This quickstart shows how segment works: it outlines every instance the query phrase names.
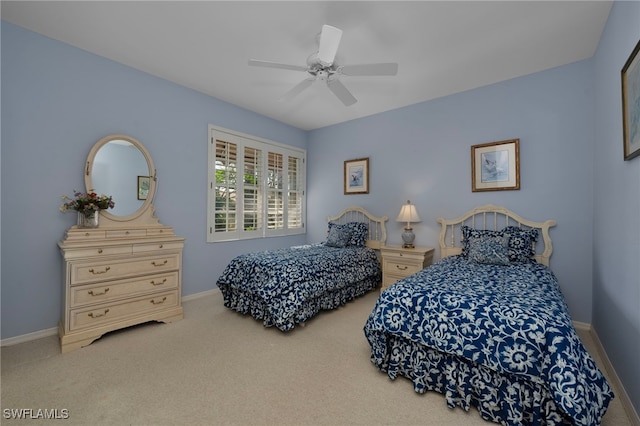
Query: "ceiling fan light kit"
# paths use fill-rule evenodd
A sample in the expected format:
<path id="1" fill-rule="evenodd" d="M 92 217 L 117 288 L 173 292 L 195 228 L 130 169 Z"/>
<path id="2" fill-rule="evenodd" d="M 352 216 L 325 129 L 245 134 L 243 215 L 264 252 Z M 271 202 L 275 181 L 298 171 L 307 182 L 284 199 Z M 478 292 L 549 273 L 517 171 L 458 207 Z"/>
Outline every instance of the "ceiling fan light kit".
<path id="1" fill-rule="evenodd" d="M 307 72 L 309 76 L 284 94 L 280 100 L 290 100 L 307 88 L 316 80 L 324 81 L 331 92 L 346 106 L 352 105 L 358 101 L 339 79 L 340 75 L 353 76 L 392 76 L 397 74 L 398 68 L 398 63 L 385 63 L 363 64 L 341 66 L 334 62 L 343 33 L 341 29 L 328 25 L 323 25 L 322 30 L 318 38 L 319 47 L 317 52 L 310 55 L 307 59 L 307 66 L 292 65 L 269 61 L 251 59 L 247 62 L 251 66 L 265 67 Z"/>

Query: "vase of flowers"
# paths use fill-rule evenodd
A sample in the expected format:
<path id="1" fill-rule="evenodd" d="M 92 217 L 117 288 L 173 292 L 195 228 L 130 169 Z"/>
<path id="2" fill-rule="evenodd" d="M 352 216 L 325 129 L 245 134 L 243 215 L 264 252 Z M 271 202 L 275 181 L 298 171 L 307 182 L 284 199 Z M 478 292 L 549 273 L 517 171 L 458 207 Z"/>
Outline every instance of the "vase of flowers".
<path id="1" fill-rule="evenodd" d="M 62 198 L 64 202 L 59 209 L 63 212 L 71 210 L 77 211 L 77 226 L 83 228 L 95 228 L 99 226 L 99 211 L 112 208 L 116 205 L 111 196 L 102 195 L 98 196 L 95 192 L 91 192 L 84 193 L 74 190 L 74 199 L 63 194 Z"/>
<path id="2" fill-rule="evenodd" d="M 95 210 L 86 213 L 78 211 L 77 214 L 77 226 L 80 228 L 97 228 L 99 225 L 99 211 Z"/>

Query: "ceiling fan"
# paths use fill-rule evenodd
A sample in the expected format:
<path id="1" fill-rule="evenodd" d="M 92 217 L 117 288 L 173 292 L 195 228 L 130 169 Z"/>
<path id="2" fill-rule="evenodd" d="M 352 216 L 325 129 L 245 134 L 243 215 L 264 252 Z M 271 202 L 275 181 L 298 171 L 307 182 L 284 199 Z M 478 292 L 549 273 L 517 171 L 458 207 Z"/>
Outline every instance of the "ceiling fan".
<path id="1" fill-rule="evenodd" d="M 289 100 L 296 96 L 318 79 L 326 82 L 328 87 L 345 106 L 350 106 L 358 101 L 338 78 L 342 75 L 351 76 L 392 76 L 397 74 L 398 63 L 384 63 L 349 65 L 340 65 L 334 62 L 343 32 L 338 28 L 328 25 L 323 25 L 318 41 L 319 47 L 318 52 L 314 53 L 307 58 L 307 66 L 290 65 L 269 61 L 251 59 L 247 62 L 251 66 L 274 68 L 308 72 L 309 76 L 284 94 L 281 100 Z"/>

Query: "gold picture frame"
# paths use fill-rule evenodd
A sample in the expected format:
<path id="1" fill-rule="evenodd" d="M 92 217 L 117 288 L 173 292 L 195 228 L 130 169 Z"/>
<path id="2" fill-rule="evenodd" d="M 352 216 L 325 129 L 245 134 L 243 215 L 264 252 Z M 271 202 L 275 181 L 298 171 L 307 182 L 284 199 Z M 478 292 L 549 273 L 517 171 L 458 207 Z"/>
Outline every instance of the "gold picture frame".
<path id="1" fill-rule="evenodd" d="M 356 159 L 344 161 L 344 195 L 353 194 L 369 194 L 369 158 L 359 158 L 361 159 Z"/>
<path id="2" fill-rule="evenodd" d="M 519 139 L 506 140 L 476 145 L 471 146 L 472 191 L 472 192 L 506 190 L 520 190 L 519 153 Z"/>
<path id="3" fill-rule="evenodd" d="M 639 40 L 621 71 L 622 95 L 623 133 L 624 151 L 624 160 L 627 161 L 640 155 L 640 54 L 640 42 Z"/>

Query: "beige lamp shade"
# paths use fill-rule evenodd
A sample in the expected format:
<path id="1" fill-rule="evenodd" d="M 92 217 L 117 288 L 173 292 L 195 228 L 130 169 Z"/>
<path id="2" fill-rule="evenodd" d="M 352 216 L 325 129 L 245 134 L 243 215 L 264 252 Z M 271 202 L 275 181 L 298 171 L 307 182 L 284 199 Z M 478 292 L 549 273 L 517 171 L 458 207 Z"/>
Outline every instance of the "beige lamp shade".
<path id="1" fill-rule="evenodd" d="M 407 201 L 407 204 L 403 205 L 397 217 L 396 221 L 401 222 L 406 222 L 408 227 L 410 227 L 410 223 L 422 222 L 418 212 L 416 206 Z"/>

